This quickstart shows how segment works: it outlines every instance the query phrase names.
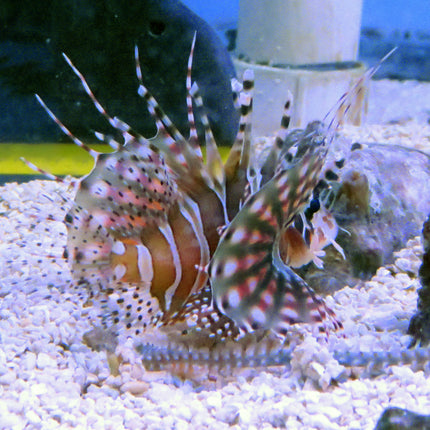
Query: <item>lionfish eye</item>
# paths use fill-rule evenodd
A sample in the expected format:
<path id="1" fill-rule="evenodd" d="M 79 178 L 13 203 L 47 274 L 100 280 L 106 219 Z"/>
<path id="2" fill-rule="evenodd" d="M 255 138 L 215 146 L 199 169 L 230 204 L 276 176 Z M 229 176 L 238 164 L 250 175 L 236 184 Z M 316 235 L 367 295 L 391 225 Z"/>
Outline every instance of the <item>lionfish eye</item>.
<path id="1" fill-rule="evenodd" d="M 317 212 L 320 208 L 320 202 L 318 198 L 315 198 L 311 200 L 309 207 L 312 213 L 313 213 Z"/>
<path id="2" fill-rule="evenodd" d="M 158 37 L 162 35 L 165 31 L 166 27 L 166 25 L 163 21 L 159 20 L 153 20 L 149 22 L 149 33 L 151 36 Z"/>
<path id="3" fill-rule="evenodd" d="M 313 198 L 310 202 L 308 207 L 305 211 L 305 216 L 306 216 L 308 220 L 312 220 L 313 215 L 320 209 L 320 202 L 318 198 Z"/>

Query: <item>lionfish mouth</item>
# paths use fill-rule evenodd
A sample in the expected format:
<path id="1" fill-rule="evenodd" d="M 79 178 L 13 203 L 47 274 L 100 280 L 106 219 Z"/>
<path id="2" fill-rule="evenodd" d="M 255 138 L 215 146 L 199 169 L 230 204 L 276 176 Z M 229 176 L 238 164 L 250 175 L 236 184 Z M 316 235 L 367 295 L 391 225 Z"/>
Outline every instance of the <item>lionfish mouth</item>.
<path id="1" fill-rule="evenodd" d="M 326 158 L 342 117 L 376 69 L 369 70 L 351 90 L 340 99 L 337 109 L 327 127 L 319 122 L 310 124 L 305 131 L 288 131 L 292 99 L 287 100 L 280 127 L 263 163 L 251 140 L 251 123 L 253 74 L 246 70 L 242 85 L 234 80 L 234 89 L 238 91 L 241 115 L 237 136 L 226 161 L 222 160 L 210 127 L 196 81 L 192 82 L 191 71 L 196 35 L 190 53 L 186 77 L 188 116 L 190 132 L 187 138 L 180 133 L 143 83 L 137 47 L 135 51 L 137 77 L 139 82 L 138 94 L 145 100 L 158 131 L 155 139 L 146 139 L 118 118 L 110 116 L 94 95 L 84 77 L 65 55 L 66 60 L 77 76 L 96 108 L 122 137 L 121 142 L 96 132 L 98 138 L 110 144 L 115 151 L 107 154 L 97 152 L 75 137 L 44 103 L 38 99 L 49 115 L 72 141 L 93 156 L 95 163 L 90 173 L 81 179 L 75 179 L 76 197 L 65 219 L 68 234 L 65 254 L 74 279 L 74 289 L 84 293 L 99 306 L 103 325 L 120 336 L 132 336 L 136 341 L 146 363 L 174 360 L 172 350 L 144 344 L 147 330 L 168 335 L 169 342 L 184 345 L 187 352 L 175 353 L 187 360 L 204 360 L 205 356 L 197 351 L 201 347 L 215 350 L 237 338 L 273 332 L 282 339 L 291 325 L 300 322 L 330 323 L 335 328 L 341 327 L 334 314 L 293 269 L 312 262 L 322 267 L 323 248 L 336 243 L 337 225 L 320 197 L 331 167 Z M 204 139 L 197 136 L 194 109 L 204 127 Z M 205 161 L 200 147 L 206 146 Z"/>

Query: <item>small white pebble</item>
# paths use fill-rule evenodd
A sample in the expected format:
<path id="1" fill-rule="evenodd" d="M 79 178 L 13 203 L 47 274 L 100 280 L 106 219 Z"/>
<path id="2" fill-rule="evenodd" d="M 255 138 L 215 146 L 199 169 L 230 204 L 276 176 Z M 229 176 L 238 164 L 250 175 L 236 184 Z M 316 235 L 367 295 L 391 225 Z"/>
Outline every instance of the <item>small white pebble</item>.
<path id="1" fill-rule="evenodd" d="M 38 368 L 42 370 L 49 367 L 56 367 L 57 365 L 56 360 L 47 354 L 42 352 L 40 352 L 37 356 L 37 358 L 36 363 Z"/>
<path id="2" fill-rule="evenodd" d="M 222 404 L 222 401 L 221 394 L 217 392 L 214 392 L 209 394 L 205 401 L 208 406 L 216 409 L 221 408 Z"/>
<path id="3" fill-rule="evenodd" d="M 14 371 L 10 370 L 9 371 L 1 376 L 0 377 L 0 385 L 9 385 L 16 381 L 16 374 Z"/>
<path id="4" fill-rule="evenodd" d="M 26 412 L 25 416 L 29 423 L 33 425 L 37 425 L 41 422 L 41 418 L 40 417 L 35 411 L 31 410 L 30 410 Z"/>
<path id="5" fill-rule="evenodd" d="M 42 383 L 31 384 L 31 393 L 36 396 L 47 393 L 48 391 L 46 384 Z"/>
<path id="6" fill-rule="evenodd" d="M 34 369 L 36 365 L 36 361 L 37 357 L 35 353 L 31 352 L 27 352 L 24 357 L 21 361 L 21 367 L 24 369 L 28 370 L 32 370 Z"/>
<path id="7" fill-rule="evenodd" d="M 120 388 L 121 392 L 128 392 L 136 396 L 139 396 L 145 393 L 149 389 L 149 385 L 147 382 L 143 381 L 133 380 L 135 381 L 130 381 L 123 384 L 122 384 Z"/>

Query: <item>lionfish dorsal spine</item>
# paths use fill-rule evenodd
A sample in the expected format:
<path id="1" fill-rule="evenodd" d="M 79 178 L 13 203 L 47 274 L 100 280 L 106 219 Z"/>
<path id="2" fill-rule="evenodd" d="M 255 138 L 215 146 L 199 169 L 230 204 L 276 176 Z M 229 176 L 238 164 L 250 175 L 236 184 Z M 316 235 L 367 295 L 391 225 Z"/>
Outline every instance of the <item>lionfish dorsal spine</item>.
<path id="1" fill-rule="evenodd" d="M 193 149 L 193 145 L 188 142 L 174 125 L 149 91 L 143 83 L 137 46 L 135 49 L 136 63 L 136 71 L 139 82 L 138 94 L 146 100 L 148 109 L 156 124 L 158 133 L 161 138 L 154 140 L 154 144 L 162 150 L 163 154 L 167 161 L 169 166 L 175 173 L 177 181 L 189 192 L 197 197 L 209 189 L 216 193 L 218 199 L 222 206 L 224 222 L 227 222 L 225 206 L 225 196 L 223 184 L 217 185 L 209 171 L 206 169 L 198 152 Z M 209 133 L 213 142 L 214 142 L 208 121 L 203 111 L 201 117 L 202 122 L 206 124 L 205 128 L 209 130 L 205 133 Z M 189 92 L 198 106 L 199 99 L 194 98 L 192 87 Z M 192 65 L 192 56 L 189 62 Z"/>
<path id="2" fill-rule="evenodd" d="M 36 98 L 39 103 L 44 109 L 53 121 L 55 122 L 65 135 L 67 135 L 75 144 L 83 149 L 87 152 L 96 160 L 101 153 L 91 148 L 73 134 L 58 118 L 47 106 L 44 102 L 39 95 L 35 94 Z"/>
<path id="3" fill-rule="evenodd" d="M 239 171 L 246 172 L 247 186 L 250 186 L 250 193 L 253 194 L 259 189 L 257 172 L 258 170 L 256 149 L 254 145 L 252 145 L 252 119 L 253 101 L 254 79 L 254 74 L 252 70 L 248 69 L 244 71 L 243 78 L 243 91 L 241 94 L 241 115 L 243 118 L 239 125 L 240 128 L 243 121 L 243 128 L 244 126 L 242 140 L 243 138 L 242 148 L 239 165 Z"/>
<path id="4" fill-rule="evenodd" d="M 195 32 L 192 43 L 187 65 L 186 86 L 187 93 L 186 96 L 187 111 L 189 127 L 190 127 L 189 136 L 189 143 L 197 155 L 199 159 L 203 161 L 203 156 L 199 142 L 197 130 L 195 120 L 193 108 L 193 100 L 191 95 L 192 81 L 192 71 L 193 59 L 195 47 L 197 32 Z"/>
<path id="5" fill-rule="evenodd" d="M 244 84 L 239 87 L 241 88 L 238 99 L 240 103 L 240 115 L 238 132 L 224 167 L 226 177 L 227 207 L 229 217 L 233 218 L 239 210 L 246 198 L 246 190 L 250 187 L 251 173 L 250 175 L 251 164 L 255 161 L 252 157 L 251 138 L 252 91 L 254 86 L 253 79 L 253 73 L 250 69 L 244 72 Z"/>
<path id="6" fill-rule="evenodd" d="M 204 128 L 206 152 L 206 163 L 207 169 L 215 189 L 220 197 L 221 201 L 225 202 L 226 196 L 225 184 L 226 182 L 223 162 L 218 147 L 214 138 L 206 112 L 204 106 L 203 101 L 197 82 L 194 82 L 190 90 L 190 94 L 195 102 L 199 115 L 201 121 Z"/>
<path id="7" fill-rule="evenodd" d="M 95 136 L 99 141 L 104 142 L 110 146 L 110 147 L 116 151 L 120 149 L 121 145 L 112 137 L 104 134 L 100 132 L 94 132 Z"/>
<path id="8" fill-rule="evenodd" d="M 279 158 L 289 132 L 289 128 L 291 121 L 293 101 L 293 94 L 288 90 L 280 125 L 280 126 L 275 135 L 274 143 L 270 148 L 267 156 L 258 171 L 258 186 L 260 187 L 273 177 L 279 165 Z"/>
<path id="9" fill-rule="evenodd" d="M 85 78 L 81 72 L 77 68 L 70 59 L 64 52 L 63 57 L 69 66 L 73 71 L 80 81 L 85 91 L 90 98 L 94 105 L 98 111 L 110 124 L 113 128 L 123 133 L 127 133 L 131 130 L 130 126 L 118 118 L 116 117 L 111 117 L 95 96 Z"/>
<path id="10" fill-rule="evenodd" d="M 237 169 L 236 165 L 238 164 L 247 168 L 249 164 L 250 144 L 251 123 L 252 107 L 252 93 L 254 86 L 254 72 L 250 69 L 244 70 L 243 79 L 243 84 L 239 93 L 238 99 L 240 112 L 239 127 L 235 140 L 231 149 L 225 165 L 226 170 Z"/>
<path id="11" fill-rule="evenodd" d="M 378 70 L 382 64 L 397 48 L 396 46 L 381 59 L 374 66 L 370 68 L 353 84 L 352 88 L 348 89 L 340 98 L 333 108 L 328 112 L 323 121 L 328 122 L 327 131 L 327 138 L 330 143 L 334 138 L 335 133 L 336 133 L 347 117 L 354 119 L 359 113 L 355 108 L 355 106 L 361 108 L 365 95 L 366 85 Z"/>
<path id="12" fill-rule="evenodd" d="M 174 166 L 181 166 L 187 168 L 189 160 L 197 156 L 189 147 L 187 142 L 180 132 L 170 120 L 148 89 L 143 83 L 143 78 L 140 63 L 138 47 L 135 45 L 135 52 L 136 74 L 139 82 L 138 93 L 146 102 L 147 108 L 157 127 L 157 134 L 161 136 L 161 140 L 156 142 L 165 155 Z"/>

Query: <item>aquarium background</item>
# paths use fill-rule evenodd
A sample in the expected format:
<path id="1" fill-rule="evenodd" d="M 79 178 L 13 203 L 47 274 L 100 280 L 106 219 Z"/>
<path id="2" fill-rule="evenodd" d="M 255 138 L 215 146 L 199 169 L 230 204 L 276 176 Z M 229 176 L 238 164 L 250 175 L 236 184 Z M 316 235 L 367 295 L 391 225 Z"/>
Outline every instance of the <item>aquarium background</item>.
<path id="1" fill-rule="evenodd" d="M 405 31 L 424 31 L 430 33 L 430 23 L 429 4 L 428 0 L 363 0 L 363 11 L 362 24 L 364 28 L 373 28 L 382 29 L 390 31 L 394 30 Z M 215 2 L 203 2 L 199 0 L 184 0 L 183 3 L 185 4 L 210 23 L 215 26 L 232 25 L 237 21 L 239 6 L 239 0 L 218 0 Z"/>
<path id="2" fill-rule="evenodd" d="M 359 60 L 371 65 L 396 45 L 399 51 L 388 62 L 388 67 L 384 67 L 375 78 L 409 79 L 430 80 L 430 4 L 428 0 L 363 0 L 362 23 L 362 30 L 359 53 Z M 196 0 L 185 0 L 184 3 L 218 30 L 222 38 L 226 30 L 235 28 L 239 10 L 239 0 L 219 0 L 213 3 L 203 2 Z"/>
<path id="3" fill-rule="evenodd" d="M 34 93 L 39 93 L 51 108 L 81 138 L 94 141 L 94 130 L 103 131 L 105 121 L 95 111 L 93 105 L 82 92 L 79 82 L 59 55 L 54 59 L 47 43 L 50 31 L 61 31 L 66 43 L 63 48 L 77 63 L 98 95 L 111 112 L 137 127 L 142 134 L 149 137 L 154 133 L 154 124 L 147 114 L 145 105 L 136 95 L 136 79 L 131 50 L 134 39 L 130 32 L 142 30 L 138 21 L 134 29 L 125 15 L 123 20 L 124 34 L 128 38 L 124 44 L 111 29 L 112 7 L 118 7 L 130 13 L 132 7 L 141 8 L 145 1 L 130 2 L 130 7 L 124 3 L 108 0 L 93 2 L 86 0 L 48 0 L 43 5 L 27 0 L 17 5 L 13 0 L 4 0 L 0 5 L 0 141 L 4 149 L 0 169 L 0 177 L 11 179 L 15 173 L 31 173 L 18 159 L 24 154 L 34 162 L 38 162 L 37 153 L 42 154 L 41 147 L 29 149 L 15 144 L 43 144 L 49 142 L 70 142 L 35 101 Z M 376 78 L 430 80 L 430 19 L 428 0 L 391 0 L 363 0 L 362 29 L 358 59 L 367 65 L 373 65 L 396 45 L 398 49 L 377 73 Z M 180 105 L 185 113 L 182 95 L 176 98 L 169 93 L 160 95 L 160 89 L 183 88 L 183 79 L 175 72 L 183 70 L 178 65 L 179 58 L 184 64 L 188 55 L 189 40 L 179 31 L 176 43 L 183 39 L 180 49 L 170 43 L 171 50 L 153 46 L 155 67 L 152 75 L 145 71 L 145 81 L 166 110 L 172 100 L 173 107 L 168 113 L 181 130 L 181 123 L 174 115 Z M 212 26 L 224 45 L 234 49 L 236 23 L 239 11 L 239 0 L 218 0 L 214 2 L 195 0 L 184 0 L 183 3 Z M 40 165 L 61 175 L 59 168 L 78 174 L 89 169 L 91 160 L 81 165 L 73 156 L 81 157 L 81 152 L 74 148 L 57 146 L 54 151 L 51 146 L 43 156 L 52 162 Z M 235 135 L 235 121 L 228 125 L 218 133 L 227 136 L 226 141 Z M 131 16 L 144 20 L 145 16 L 141 11 Z M 159 4 L 171 4 L 173 0 L 159 1 Z M 147 53 L 149 47 L 144 45 L 140 48 Z M 131 64 L 125 74 L 125 62 Z M 91 14 L 98 18 L 92 22 Z M 228 64 L 224 71 L 229 75 Z M 225 105 L 222 98 L 218 103 Z M 205 106 L 212 105 L 205 100 Z M 233 115 L 223 115 L 229 119 Z M 222 94 L 215 89 L 215 94 Z M 72 18 L 73 26 L 69 25 Z"/>

